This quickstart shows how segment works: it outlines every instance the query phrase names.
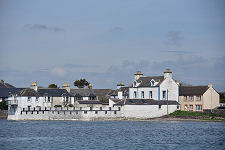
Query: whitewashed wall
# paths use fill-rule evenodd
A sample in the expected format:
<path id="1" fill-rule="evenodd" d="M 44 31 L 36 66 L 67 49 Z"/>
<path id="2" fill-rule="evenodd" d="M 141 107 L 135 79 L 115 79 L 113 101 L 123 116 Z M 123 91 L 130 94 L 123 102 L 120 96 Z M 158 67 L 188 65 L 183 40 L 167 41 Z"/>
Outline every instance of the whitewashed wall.
<path id="1" fill-rule="evenodd" d="M 158 105 L 126 105 L 121 108 L 122 110 L 123 115 L 121 116 L 128 118 L 151 118 L 160 117 L 164 115 L 167 115 L 167 105 L 161 105 L 161 109 L 160 110 Z M 168 108 L 168 112 L 171 113 L 177 110 L 177 105 L 169 105 Z"/>
<path id="2" fill-rule="evenodd" d="M 151 118 L 160 117 L 167 114 L 167 106 L 162 104 L 160 109 L 158 105 L 123 105 L 125 106 L 111 107 L 107 106 L 103 106 L 101 110 L 99 107 L 93 107 L 91 110 L 90 107 L 83 107 L 81 111 L 72 107 L 68 108 L 51 108 L 51 111 L 49 107 L 46 109 L 50 111 L 39 111 L 37 114 L 37 111 L 33 111 L 34 110 L 32 107 L 29 112 L 26 108 L 21 115 L 22 108 L 18 107 L 15 112 L 15 114 L 13 114 L 9 113 L 8 118 L 8 120 L 48 120 L 55 119 L 66 120 L 66 119 L 70 120 L 74 119 L 79 120 L 85 120 L 106 119 L 127 118 L 131 118 L 144 119 Z M 168 112 L 171 113 L 177 110 L 177 105 L 169 105 L 169 107 Z M 46 108 L 40 108 L 43 110 Z M 34 113 L 32 114 L 31 110 Z"/>
<path id="3" fill-rule="evenodd" d="M 168 88 L 168 99 L 171 100 L 176 100 L 178 102 L 179 97 L 178 93 L 179 95 L 179 88 L 176 82 L 171 78 L 167 78 L 161 83 L 160 88 L 160 100 L 163 100 L 163 91 L 167 91 Z M 166 97 L 165 99 L 167 99 Z M 166 95 L 167 97 L 167 94 Z"/>

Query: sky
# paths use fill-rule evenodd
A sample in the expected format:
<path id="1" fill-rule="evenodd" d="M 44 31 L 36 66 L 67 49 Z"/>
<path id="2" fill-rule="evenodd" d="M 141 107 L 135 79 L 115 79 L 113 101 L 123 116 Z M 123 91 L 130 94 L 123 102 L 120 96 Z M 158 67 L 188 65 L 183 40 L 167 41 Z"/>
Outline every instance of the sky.
<path id="1" fill-rule="evenodd" d="M 173 78 L 189 85 L 207 85 L 212 82 L 214 88 L 218 91 L 225 91 L 225 0 L 219 0 L 121 0 L 68 0 L 64 1 L 60 0 L 0 0 L 0 79 L 17 87 L 29 87 L 33 81 L 37 81 L 38 86 L 42 86 L 47 87 L 49 84 L 54 83 L 61 87 L 63 83 L 69 83 L 73 87 L 73 82 L 78 79 L 83 78 L 87 79 L 93 86 L 93 88 L 116 88 L 116 85 L 122 81 L 128 86 L 133 80 L 134 73 L 139 70 L 146 76 L 153 76 L 162 75 L 166 68 L 170 68 L 173 73 Z"/>

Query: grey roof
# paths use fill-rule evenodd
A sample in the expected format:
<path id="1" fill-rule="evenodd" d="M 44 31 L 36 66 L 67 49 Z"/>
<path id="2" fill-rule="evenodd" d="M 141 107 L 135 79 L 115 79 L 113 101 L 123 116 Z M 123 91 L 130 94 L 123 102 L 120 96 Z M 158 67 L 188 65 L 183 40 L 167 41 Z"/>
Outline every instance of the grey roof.
<path id="1" fill-rule="evenodd" d="M 180 86 L 179 89 L 179 95 L 182 96 L 197 95 L 202 95 L 210 88 L 207 86 Z"/>
<path id="2" fill-rule="evenodd" d="M 11 94 L 19 94 L 17 93 L 25 88 L 0 88 L 0 97 L 2 98 L 6 98 Z"/>
<path id="3" fill-rule="evenodd" d="M 66 89 L 62 89 L 48 88 L 44 88 L 42 89 L 38 89 L 38 93 L 42 96 L 46 96 L 57 97 L 67 96 L 71 96 L 70 92 L 69 94 L 68 91 Z"/>
<path id="4" fill-rule="evenodd" d="M 81 104 L 102 104 L 100 101 L 96 100 L 78 100 L 78 103 Z"/>
<path id="5" fill-rule="evenodd" d="M 126 100 L 122 100 L 115 104 L 116 105 L 167 105 L 167 101 L 165 100 L 161 100 L 145 99 L 124 99 Z M 179 105 L 179 103 L 178 102 L 174 100 L 175 101 L 169 100 L 168 103 L 168 105 Z"/>
<path id="6" fill-rule="evenodd" d="M 118 91 L 122 91 L 123 93 L 122 92 L 123 96 L 129 96 L 129 87 L 120 87 L 120 88 L 116 90 L 112 90 L 109 94 L 111 96 L 118 96 Z"/>
<path id="7" fill-rule="evenodd" d="M 151 85 L 150 81 L 153 79 L 155 82 L 160 82 L 156 85 L 154 86 L 159 86 L 160 83 L 164 80 L 164 76 L 154 76 L 150 77 L 141 77 L 136 81 L 141 84 L 137 87 L 150 87 Z"/>
<path id="8" fill-rule="evenodd" d="M 35 97 L 39 97 L 40 95 L 33 89 L 28 88 L 24 89 L 20 91 L 19 90 L 18 96 L 22 96 Z"/>
<path id="9" fill-rule="evenodd" d="M 72 95 L 77 97 L 78 95 L 82 97 L 96 97 L 96 96 L 93 91 L 92 89 L 82 88 L 80 89 L 71 89 L 70 92 Z"/>
<path id="10" fill-rule="evenodd" d="M 116 103 L 120 102 L 121 100 L 122 99 L 115 98 L 111 98 L 109 99 Z"/>
<path id="11" fill-rule="evenodd" d="M 109 96 L 110 92 L 114 91 L 111 89 L 92 89 L 95 95 L 98 96 L 105 96 L 103 97 Z"/>
<path id="12" fill-rule="evenodd" d="M 2 82 L 4 83 L 0 83 L 0 88 L 17 88 L 12 85 L 8 83 L 6 83 Z"/>
<path id="13" fill-rule="evenodd" d="M 123 96 L 129 96 L 129 87 L 122 87 L 118 90 L 123 92 Z"/>

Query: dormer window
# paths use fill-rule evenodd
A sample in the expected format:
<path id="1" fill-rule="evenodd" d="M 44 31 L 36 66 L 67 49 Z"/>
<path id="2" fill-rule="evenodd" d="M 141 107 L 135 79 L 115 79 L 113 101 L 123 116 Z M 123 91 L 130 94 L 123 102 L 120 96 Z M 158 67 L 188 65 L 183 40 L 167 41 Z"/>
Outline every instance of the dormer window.
<path id="1" fill-rule="evenodd" d="M 151 86 L 154 86 L 155 82 L 153 79 L 151 82 Z"/>
<path id="2" fill-rule="evenodd" d="M 136 82 L 135 80 L 133 85 L 134 85 L 135 88 L 136 86 Z"/>

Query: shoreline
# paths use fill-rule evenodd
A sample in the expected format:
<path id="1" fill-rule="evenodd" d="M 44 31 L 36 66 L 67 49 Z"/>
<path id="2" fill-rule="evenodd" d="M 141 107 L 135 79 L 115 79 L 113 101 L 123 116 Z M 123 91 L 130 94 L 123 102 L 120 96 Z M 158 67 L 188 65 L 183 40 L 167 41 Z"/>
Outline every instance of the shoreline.
<path id="1" fill-rule="evenodd" d="M 97 118 L 89 120 L 70 119 L 55 119 L 43 120 L 45 119 L 37 120 L 7 120 L 9 121 L 186 121 L 204 122 L 225 122 L 225 118 L 217 117 L 210 117 L 212 118 L 207 117 L 203 117 L 187 116 L 162 116 L 164 117 L 150 118 L 110 118 L 112 119 L 106 118 Z M 0 120 L 6 120 L 8 119 L 6 118 L 0 118 Z"/>

